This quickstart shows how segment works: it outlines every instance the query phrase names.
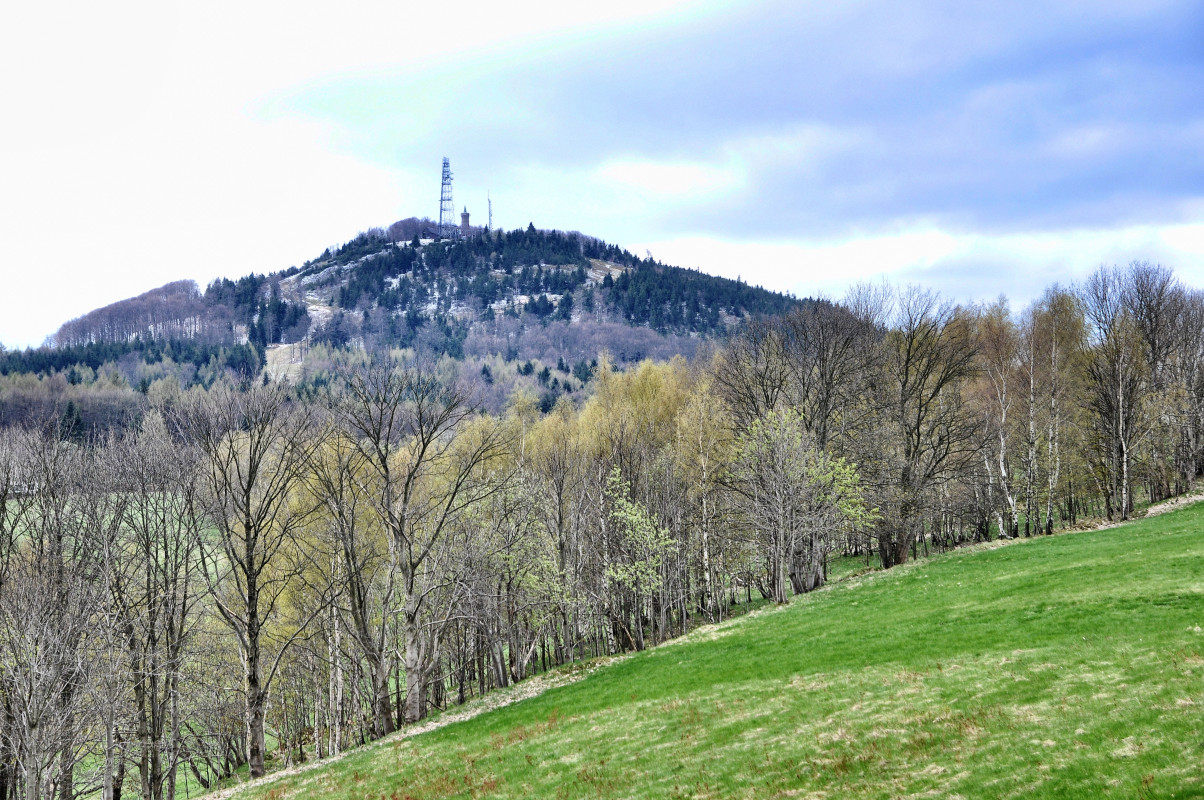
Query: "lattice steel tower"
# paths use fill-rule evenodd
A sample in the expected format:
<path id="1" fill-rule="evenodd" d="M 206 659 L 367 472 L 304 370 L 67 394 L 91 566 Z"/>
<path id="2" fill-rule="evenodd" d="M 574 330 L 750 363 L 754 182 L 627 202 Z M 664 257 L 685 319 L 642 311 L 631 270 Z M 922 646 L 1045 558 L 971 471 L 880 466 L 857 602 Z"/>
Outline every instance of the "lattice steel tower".
<path id="1" fill-rule="evenodd" d="M 459 228 L 455 220 L 456 213 L 454 209 L 452 190 L 452 176 L 449 159 L 444 156 L 442 166 L 442 181 L 439 223 L 439 236 L 446 239 L 455 238 L 459 235 Z"/>

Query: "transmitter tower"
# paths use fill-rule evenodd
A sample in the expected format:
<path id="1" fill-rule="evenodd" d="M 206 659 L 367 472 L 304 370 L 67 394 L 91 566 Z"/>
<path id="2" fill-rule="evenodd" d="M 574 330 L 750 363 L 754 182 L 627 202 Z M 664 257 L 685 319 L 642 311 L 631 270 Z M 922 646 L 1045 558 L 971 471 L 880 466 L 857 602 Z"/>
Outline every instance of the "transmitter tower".
<path id="1" fill-rule="evenodd" d="M 456 238 L 459 232 L 459 228 L 455 220 L 455 213 L 452 191 L 452 176 L 449 159 L 444 157 L 442 163 L 442 179 L 439 224 L 439 237 L 446 239 Z"/>

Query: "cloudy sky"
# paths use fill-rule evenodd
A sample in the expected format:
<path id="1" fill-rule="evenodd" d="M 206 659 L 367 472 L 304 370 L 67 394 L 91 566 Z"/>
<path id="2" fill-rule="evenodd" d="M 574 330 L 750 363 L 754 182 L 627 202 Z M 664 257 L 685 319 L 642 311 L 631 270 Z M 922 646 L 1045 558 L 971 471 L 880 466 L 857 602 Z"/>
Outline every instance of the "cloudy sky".
<path id="1" fill-rule="evenodd" d="M 412 215 L 437 216 L 440 160 L 452 158 L 456 198 L 481 223 L 491 194 L 495 226 L 578 229 L 659 259 L 804 295 L 839 296 L 849 283 L 869 278 L 924 283 L 960 300 L 1007 295 L 1020 307 L 1053 281 L 1071 283 L 1099 265 L 1146 259 L 1174 267 L 1186 282 L 1204 287 L 1204 6 L 1193 0 L 991 2 L 610 0 L 606 3 L 380 3 L 117 3 L 22 3 L 0 12 L 0 275 L 0 342 L 9 347 L 36 344 L 72 316 L 178 278 L 210 279 L 287 268 L 369 227 Z"/>

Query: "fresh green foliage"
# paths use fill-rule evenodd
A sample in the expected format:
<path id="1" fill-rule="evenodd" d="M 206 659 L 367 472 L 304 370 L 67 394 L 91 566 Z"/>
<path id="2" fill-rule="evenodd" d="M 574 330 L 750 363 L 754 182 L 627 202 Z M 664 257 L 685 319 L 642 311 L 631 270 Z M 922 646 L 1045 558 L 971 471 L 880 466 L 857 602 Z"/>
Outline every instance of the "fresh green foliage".
<path id="1" fill-rule="evenodd" d="M 770 592 L 775 602 L 784 603 L 788 599 L 787 572 L 795 592 L 810 591 L 822 585 L 829 554 L 837 548 L 842 533 L 861 528 L 870 519 L 856 467 L 816 446 L 802 414 L 790 408 L 774 411 L 754 420 L 739 437 L 729 483 L 736 489 L 736 508 L 762 541 L 771 567 L 769 576 Z"/>
<path id="2" fill-rule="evenodd" d="M 610 519 L 618 535 L 618 542 L 628 557 L 616 560 L 606 568 L 607 577 L 616 584 L 634 593 L 653 591 L 660 588 L 662 561 L 671 552 L 673 541 L 666 530 L 660 526 L 644 506 L 630 498 L 630 486 L 622 477 L 619 467 L 614 466 L 608 477 L 606 493 L 611 504 Z"/>
<path id="3" fill-rule="evenodd" d="M 855 530 L 876 519 L 876 512 L 867 508 L 856 465 L 818 448 L 807 432 L 803 414 L 793 409 L 769 412 L 765 417 L 754 420 L 739 440 L 733 479 L 737 482 L 754 486 L 781 486 L 794 498 L 790 511 L 800 517 L 816 520 L 828 526 L 843 524 Z"/>
<path id="4" fill-rule="evenodd" d="M 1204 793 L 1201 717 L 1204 689 L 1204 505 L 1118 528 L 964 550 L 874 575 L 853 577 L 782 607 L 704 629 L 524 702 L 408 740 L 386 741 L 315 772 L 275 780 L 244 792 L 243 797 L 857 797 L 1188 797 Z"/>

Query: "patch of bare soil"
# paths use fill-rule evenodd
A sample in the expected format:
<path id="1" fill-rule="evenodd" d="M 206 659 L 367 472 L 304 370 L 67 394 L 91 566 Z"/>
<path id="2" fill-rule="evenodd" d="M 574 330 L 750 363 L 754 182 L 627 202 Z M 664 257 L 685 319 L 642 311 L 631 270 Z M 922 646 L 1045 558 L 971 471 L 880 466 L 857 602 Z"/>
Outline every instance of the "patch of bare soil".
<path id="1" fill-rule="evenodd" d="M 1144 516 L 1149 517 L 1155 516 L 1175 510 L 1195 503 L 1204 500 L 1204 490 L 1197 489 L 1197 490 L 1167 500 L 1154 505 L 1147 509 Z"/>

